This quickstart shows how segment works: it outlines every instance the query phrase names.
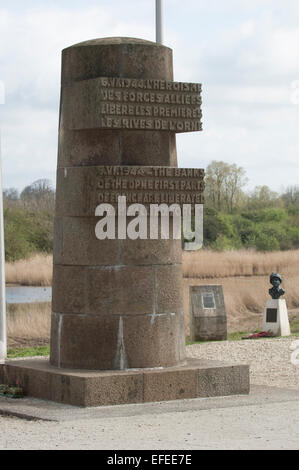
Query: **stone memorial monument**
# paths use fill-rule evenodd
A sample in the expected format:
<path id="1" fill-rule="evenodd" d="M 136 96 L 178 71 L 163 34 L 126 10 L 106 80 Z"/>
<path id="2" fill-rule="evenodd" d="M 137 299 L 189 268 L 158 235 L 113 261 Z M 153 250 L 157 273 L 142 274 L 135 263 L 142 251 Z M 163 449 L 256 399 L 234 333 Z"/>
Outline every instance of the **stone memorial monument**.
<path id="1" fill-rule="evenodd" d="M 201 131 L 201 84 L 173 82 L 172 50 L 156 43 L 133 38 L 108 38 L 88 41 L 65 49 L 62 56 L 62 75 L 54 248 L 53 290 L 50 363 L 45 361 L 8 362 L 0 372 L 7 382 L 17 379 L 29 395 L 81 406 L 93 406 L 192 398 L 203 396 L 249 393 L 249 370 L 247 366 L 229 365 L 186 359 L 183 305 L 181 240 L 161 237 L 132 239 L 127 237 L 126 228 L 109 213 L 108 222 L 115 230 L 115 238 L 100 240 L 95 234 L 100 218 L 97 206 L 104 204 L 115 209 L 115 214 L 127 215 L 127 223 L 132 222 L 134 212 L 128 214 L 118 198 L 126 197 L 127 204 L 142 204 L 146 209 L 152 204 L 177 206 L 203 204 L 204 171 L 200 169 L 182 169 L 177 167 L 176 133 Z"/>
<path id="2" fill-rule="evenodd" d="M 227 340 L 227 319 L 224 299 L 222 287 L 221 285 L 203 285 L 199 286 L 191 286 L 189 289 L 190 309 L 189 307 L 190 317 L 190 341 L 216 341 Z"/>
<path id="3" fill-rule="evenodd" d="M 273 287 L 269 289 L 269 293 L 272 298 L 267 301 L 264 313 L 263 322 L 263 331 L 267 332 L 271 332 L 272 336 L 288 336 L 291 334 L 287 308 L 285 299 L 279 298 L 284 295 L 285 291 L 280 286 L 282 279 L 281 275 L 273 272 L 270 276 L 270 282 Z"/>

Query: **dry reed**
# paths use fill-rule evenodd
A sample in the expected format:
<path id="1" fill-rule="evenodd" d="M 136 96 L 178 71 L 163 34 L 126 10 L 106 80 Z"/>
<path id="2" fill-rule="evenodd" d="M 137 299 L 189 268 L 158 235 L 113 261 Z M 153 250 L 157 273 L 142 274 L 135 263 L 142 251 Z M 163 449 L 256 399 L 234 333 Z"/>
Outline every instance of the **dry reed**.
<path id="1" fill-rule="evenodd" d="M 19 284 L 25 286 L 51 286 L 52 282 L 52 269 L 53 264 L 51 255 L 36 254 L 30 258 L 25 260 L 15 261 L 17 262 L 6 263 L 6 284 Z"/>
<path id="2" fill-rule="evenodd" d="M 283 277 L 283 287 L 286 291 L 286 299 L 289 310 L 299 309 L 299 250 L 265 253 L 250 251 L 215 252 L 207 250 L 196 252 L 183 252 L 184 298 L 185 321 L 187 333 L 189 332 L 189 286 L 201 284 L 222 284 L 224 292 L 228 321 L 228 328 L 230 332 L 242 329 L 252 330 L 261 328 L 262 316 L 266 301 L 269 297 L 268 291 L 270 287 L 269 276 L 271 272 L 279 272 Z M 24 337 L 49 338 L 50 324 L 50 307 L 48 303 L 43 306 L 23 306 L 18 308 L 20 315 L 8 315 L 8 333 L 10 337 Z M 52 282 L 52 256 L 36 255 L 30 259 L 13 263 L 7 263 L 6 268 L 7 282 L 24 285 L 49 286 Z"/>
<path id="3" fill-rule="evenodd" d="M 269 276 L 272 272 L 279 272 L 283 277 L 283 287 L 286 291 L 285 297 L 289 310 L 299 309 L 299 250 L 280 252 L 263 253 L 251 251 L 214 252 L 207 250 L 194 253 L 183 252 L 184 300 L 185 322 L 187 334 L 189 334 L 189 286 L 196 285 L 221 284 L 223 288 L 228 321 L 228 332 L 244 330 L 253 331 L 262 328 L 262 321 L 266 300 L 270 298 L 268 292 L 270 287 Z"/>
<path id="4" fill-rule="evenodd" d="M 9 346 L 22 343 L 29 344 L 30 342 L 34 344 L 41 343 L 49 343 L 50 335 L 51 313 L 51 303 L 38 303 L 36 304 L 12 304 L 8 305 L 7 314 L 7 333 Z"/>
<path id="5" fill-rule="evenodd" d="M 271 272 L 278 272 L 286 276 L 299 274 L 299 250 L 282 251 L 274 252 L 258 252 L 251 250 L 246 250 L 223 252 L 216 252 L 208 250 L 203 250 L 196 252 L 183 252 L 183 276 L 186 278 L 203 278 L 207 279 L 218 278 L 246 276 L 263 276 L 271 274 Z"/>

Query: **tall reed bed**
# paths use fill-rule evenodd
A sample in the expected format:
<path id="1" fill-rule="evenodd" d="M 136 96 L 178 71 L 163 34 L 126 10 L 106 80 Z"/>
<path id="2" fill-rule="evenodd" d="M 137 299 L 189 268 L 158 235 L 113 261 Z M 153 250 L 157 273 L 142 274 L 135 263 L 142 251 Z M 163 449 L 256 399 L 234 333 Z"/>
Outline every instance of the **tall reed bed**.
<path id="1" fill-rule="evenodd" d="M 28 343 L 39 344 L 44 344 L 49 342 L 50 338 L 51 310 L 51 303 L 38 303 L 36 304 L 9 304 L 7 308 L 7 333 L 9 346 L 14 346 L 15 344 L 22 345 L 28 345 Z"/>
<path id="2" fill-rule="evenodd" d="M 223 252 L 217 252 L 209 250 L 201 250 L 197 252 L 183 252 L 183 274 L 184 278 L 196 278 L 209 279 L 246 276 L 267 276 L 272 272 L 278 272 L 287 277 L 292 277 L 299 274 L 299 250 L 282 251 L 272 252 L 257 252 L 252 250 L 246 250 Z M 51 255 L 37 254 L 28 259 L 6 264 L 6 282 L 8 283 L 25 285 L 30 286 L 50 286 L 52 283 L 52 268 L 53 264 Z"/>
<path id="3" fill-rule="evenodd" d="M 244 330 L 254 330 L 262 328 L 262 319 L 266 301 L 270 298 L 268 291 L 270 287 L 269 276 L 272 272 L 279 272 L 283 277 L 283 287 L 286 291 L 285 297 L 290 315 L 292 315 L 291 310 L 295 311 L 299 309 L 299 250 L 263 253 L 252 251 L 215 252 L 207 250 L 203 250 L 195 253 L 183 252 L 184 294 L 184 302 L 185 322 L 187 334 L 189 333 L 189 286 L 196 285 L 220 284 L 223 288 L 227 314 L 229 332 Z"/>
<path id="4" fill-rule="evenodd" d="M 278 272 L 286 276 L 295 275 L 299 274 L 299 250 L 282 251 L 274 252 L 258 252 L 251 250 L 246 250 L 223 252 L 218 252 L 207 250 L 201 250 L 197 252 L 183 252 L 183 276 L 186 278 L 203 278 L 207 279 L 243 276 L 262 276 L 269 275 L 273 272 Z"/>
<path id="5" fill-rule="evenodd" d="M 52 282 L 52 274 L 53 264 L 51 255 L 37 254 L 28 259 L 9 263 L 6 263 L 6 283 L 15 284 L 19 284 L 25 286 L 51 286 Z"/>

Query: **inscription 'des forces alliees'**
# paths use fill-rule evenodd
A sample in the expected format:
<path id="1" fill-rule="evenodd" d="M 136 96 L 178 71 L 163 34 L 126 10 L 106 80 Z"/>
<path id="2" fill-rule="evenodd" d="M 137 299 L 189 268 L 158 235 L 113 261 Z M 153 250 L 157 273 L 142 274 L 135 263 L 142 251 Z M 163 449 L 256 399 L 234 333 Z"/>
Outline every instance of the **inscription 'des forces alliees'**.
<path id="1" fill-rule="evenodd" d="M 100 77 L 95 79 L 86 80 L 64 87 L 64 97 L 62 105 L 64 109 L 64 123 L 68 129 L 85 129 L 89 128 L 114 129 L 170 131 L 178 133 L 183 132 L 193 132 L 202 130 L 201 91 L 201 84 L 177 82 L 171 82 L 163 80 L 149 79 L 143 80 L 139 79 L 113 78 Z"/>

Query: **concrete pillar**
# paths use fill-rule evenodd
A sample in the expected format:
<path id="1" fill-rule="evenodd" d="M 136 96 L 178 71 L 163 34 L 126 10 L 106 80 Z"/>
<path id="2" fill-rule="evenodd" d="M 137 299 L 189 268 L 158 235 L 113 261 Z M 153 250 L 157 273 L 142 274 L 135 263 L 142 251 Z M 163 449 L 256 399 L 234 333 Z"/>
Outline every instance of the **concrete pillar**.
<path id="1" fill-rule="evenodd" d="M 85 128 L 72 130 L 66 122 L 69 104 L 66 97 L 69 87 L 76 83 L 100 77 L 114 77 L 173 81 L 172 50 L 152 42 L 128 38 L 109 38 L 84 42 L 64 50 L 62 57 L 62 78 L 57 181 L 57 197 L 54 242 L 53 296 L 51 336 L 51 364 L 61 368 L 103 370 L 166 367 L 181 364 L 185 359 L 185 341 L 183 309 L 181 254 L 181 240 L 98 240 L 95 235 L 95 227 L 98 220 L 94 215 L 95 207 L 85 203 L 92 200 L 89 196 L 90 186 L 98 166 L 177 166 L 175 132 L 165 131 Z M 82 121 L 86 113 L 82 112 Z M 86 112 L 89 105 L 87 99 Z"/>

